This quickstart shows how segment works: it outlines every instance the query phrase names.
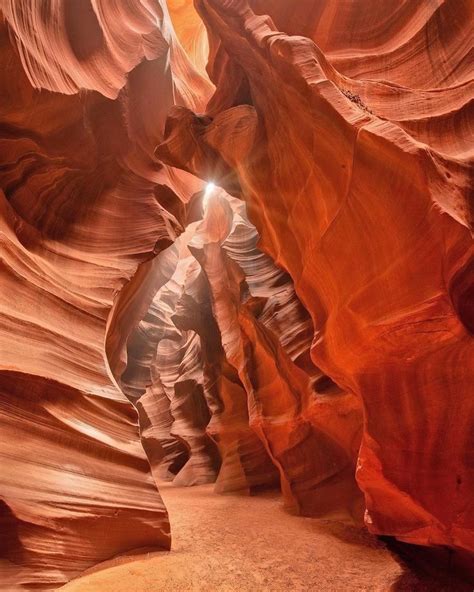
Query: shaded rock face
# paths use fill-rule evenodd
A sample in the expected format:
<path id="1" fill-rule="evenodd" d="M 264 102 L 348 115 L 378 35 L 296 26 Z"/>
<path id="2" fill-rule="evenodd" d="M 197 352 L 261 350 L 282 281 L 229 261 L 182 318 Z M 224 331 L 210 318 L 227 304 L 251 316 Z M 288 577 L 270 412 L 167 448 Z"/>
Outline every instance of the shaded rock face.
<path id="1" fill-rule="evenodd" d="M 364 520 L 371 531 L 422 545 L 444 545 L 473 552 L 473 407 L 470 392 L 474 383 L 472 200 L 473 123 L 472 38 L 473 6 L 469 1 L 421 2 L 241 0 L 152 1 L 100 0 L 48 3 L 37 0 L 0 0 L 3 17 L 0 33 L 0 272 L 0 578 L 11 589 L 53 589 L 88 567 L 122 552 L 141 547 L 170 548 L 169 520 L 156 486 L 162 479 L 183 486 L 215 482 L 215 492 L 248 492 L 279 485 L 288 508 L 307 516 L 349 515 Z M 203 190 L 209 180 L 219 187 Z"/>

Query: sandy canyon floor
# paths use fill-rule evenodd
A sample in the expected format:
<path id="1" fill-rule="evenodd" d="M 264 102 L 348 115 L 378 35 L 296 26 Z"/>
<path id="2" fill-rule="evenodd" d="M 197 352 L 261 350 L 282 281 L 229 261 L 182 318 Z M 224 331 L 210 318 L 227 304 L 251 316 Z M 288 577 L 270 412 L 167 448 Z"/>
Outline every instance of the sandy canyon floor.
<path id="1" fill-rule="evenodd" d="M 465 590 L 461 583 L 414 572 L 378 540 L 357 527 L 342 522 L 295 517 L 283 510 L 280 497 L 275 494 L 265 494 L 253 497 L 215 495 L 212 485 L 181 489 L 163 484 L 160 489 L 170 514 L 174 547 L 170 553 L 149 553 L 108 562 L 61 588 L 66 592 L 254 592 L 312 591 L 325 592 L 393 592 Z"/>

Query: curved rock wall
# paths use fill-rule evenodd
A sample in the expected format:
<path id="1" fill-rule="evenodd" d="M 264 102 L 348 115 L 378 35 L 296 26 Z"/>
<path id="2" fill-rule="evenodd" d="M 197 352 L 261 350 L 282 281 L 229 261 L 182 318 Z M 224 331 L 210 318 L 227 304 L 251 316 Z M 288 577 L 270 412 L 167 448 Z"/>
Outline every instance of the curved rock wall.
<path id="1" fill-rule="evenodd" d="M 161 136 L 166 112 L 176 102 L 199 108 L 204 104 L 209 83 L 198 76 L 175 40 L 165 7 L 158 2 L 50 2 L 4 0 L 0 4 L 3 16 L 0 30 L 1 90 L 0 123 L 0 250 L 1 254 L 0 327 L 0 397 L 2 410 L 0 475 L 2 557 L 0 579 L 9 589 L 53 589 L 90 566 L 128 549 L 149 546 L 167 549 L 170 545 L 169 521 L 140 444 L 137 414 L 125 397 L 110 370 L 105 345 L 106 335 L 119 335 L 127 322 L 119 317 L 115 327 L 107 323 L 117 293 L 181 232 L 182 207 L 202 183 L 155 161 L 153 151 Z"/>
<path id="2" fill-rule="evenodd" d="M 292 276 L 298 296 L 311 315 L 315 330 L 311 353 L 313 362 L 341 388 L 357 394 L 364 409 L 364 431 L 358 459 L 357 480 L 366 497 L 366 522 L 371 531 L 422 544 L 443 544 L 472 550 L 472 496 L 473 486 L 471 429 L 473 409 L 469 394 L 474 377 L 471 309 L 459 303 L 472 291 L 472 204 L 469 172 L 472 168 L 472 142 L 466 141 L 471 131 L 473 86 L 467 62 L 472 55 L 472 4 L 401 2 L 396 31 L 386 26 L 388 16 L 376 2 L 362 2 L 356 18 L 348 7 L 339 11 L 335 2 L 324 3 L 325 16 L 310 34 L 327 49 L 327 56 L 311 39 L 279 32 L 271 17 L 256 15 L 245 0 L 225 2 L 202 0 L 196 3 L 211 35 L 209 71 L 217 89 L 209 104 L 207 120 L 176 108 L 168 120 L 166 141 L 156 151 L 164 160 L 206 178 L 216 170 L 215 182 L 235 193 L 236 178 L 261 238 L 261 248 Z M 285 21 L 292 33 L 309 33 L 306 28 L 298 29 L 300 10 L 286 20 L 284 3 L 262 3 L 256 8 Z M 381 33 L 371 49 L 361 40 L 368 26 Z M 364 14 L 373 16 L 366 26 L 360 24 Z M 352 36 L 352 29 L 360 25 L 362 33 Z M 433 48 L 425 43 L 428 34 L 433 38 Z M 351 17 L 354 25 L 342 26 Z M 382 34 L 395 36 L 385 41 Z M 381 80 L 380 69 L 388 76 Z"/>
<path id="3" fill-rule="evenodd" d="M 155 483 L 163 479 L 186 485 L 216 481 L 216 492 L 253 491 L 280 483 L 287 505 L 305 515 L 363 514 L 369 530 L 419 544 L 473 550 L 472 387 L 474 383 L 472 193 L 474 83 L 472 73 L 474 7 L 468 0 L 360 0 L 356 2 L 263 0 L 159 0 L 86 0 L 82 1 L 0 0 L 0 242 L 1 264 L 0 319 L 0 529 L 2 533 L 0 577 L 11 590 L 55 588 L 89 566 L 129 549 L 145 546 L 170 547 L 169 522 Z M 211 181 L 219 187 L 203 194 L 203 184 Z"/>
<path id="4" fill-rule="evenodd" d="M 244 208 L 218 194 L 209 198 L 204 220 L 191 243 L 191 251 L 200 262 L 208 278 L 214 314 L 221 333 L 223 347 L 229 362 L 234 366 L 247 393 L 250 425 L 260 438 L 280 474 L 282 488 L 287 504 L 301 514 L 316 516 L 344 510 L 355 514 L 358 494 L 354 479 L 354 463 L 360 441 L 361 414 L 355 396 L 340 392 L 323 395 L 311 388 L 310 376 L 296 365 L 291 358 L 299 358 L 299 348 L 304 350 L 299 329 L 309 322 L 286 277 L 269 259 L 255 249 L 248 236 L 255 233 L 246 221 Z M 280 334 L 274 332 L 278 327 L 278 308 L 284 298 L 300 313 L 293 316 L 283 309 L 289 323 Z M 227 252 L 224 247 L 230 235 L 233 248 Z M 242 232 L 243 225 L 248 227 L 249 233 Z M 232 251 L 242 267 L 231 256 Z"/>
<path id="5" fill-rule="evenodd" d="M 54 589 L 90 566 L 126 551 L 149 546 L 169 548 L 170 538 L 168 518 L 149 471 L 149 466 L 137 436 L 136 416 L 129 404 L 83 393 L 54 381 L 21 373 L 2 371 L 0 375 L 0 416 L 1 420 L 0 461 L 2 477 L 0 512 L 1 544 L 0 576 L 2 590 Z"/>

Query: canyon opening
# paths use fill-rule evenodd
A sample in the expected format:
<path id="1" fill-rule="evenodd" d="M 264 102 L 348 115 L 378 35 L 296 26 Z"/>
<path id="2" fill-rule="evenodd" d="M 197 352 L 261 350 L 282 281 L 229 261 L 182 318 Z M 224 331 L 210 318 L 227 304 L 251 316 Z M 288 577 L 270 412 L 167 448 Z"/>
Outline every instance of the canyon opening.
<path id="1" fill-rule="evenodd" d="M 474 184 L 474 1 L 467 0 L 0 0 L 0 591 L 131 592 L 417 592 L 472 591 L 474 578 Z"/>

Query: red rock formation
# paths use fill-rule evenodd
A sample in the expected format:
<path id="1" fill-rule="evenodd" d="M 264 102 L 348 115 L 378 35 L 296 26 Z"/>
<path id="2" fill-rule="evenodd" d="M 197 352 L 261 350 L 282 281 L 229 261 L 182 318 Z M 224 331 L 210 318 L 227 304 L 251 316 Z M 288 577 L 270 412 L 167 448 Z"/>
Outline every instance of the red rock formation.
<path id="1" fill-rule="evenodd" d="M 237 178 L 260 236 L 262 248 L 290 274 L 300 299 L 311 314 L 315 328 L 311 359 L 339 386 L 360 396 L 365 413 L 364 432 L 356 476 L 367 503 L 366 521 L 371 531 L 422 544 L 443 544 L 473 550 L 472 527 L 473 472 L 469 462 L 472 409 L 469 394 L 474 375 L 471 308 L 461 304 L 472 292 L 471 203 L 469 199 L 469 169 L 472 165 L 472 143 L 468 142 L 473 90 L 468 62 L 473 50 L 468 36 L 473 7 L 468 3 L 445 2 L 427 9 L 416 3 L 402 3 L 396 28 L 384 28 L 388 13 L 367 1 L 356 17 L 350 8 L 338 11 L 336 3 L 328 2 L 323 9 L 326 16 L 313 31 L 330 50 L 327 57 L 310 39 L 279 33 L 271 18 L 256 16 L 245 0 L 223 3 L 201 0 L 197 4 L 211 34 L 210 73 L 217 90 L 208 106 L 208 119 L 195 117 L 185 110 L 175 110 L 167 126 L 168 136 L 157 152 L 163 159 L 205 178 L 217 170 L 214 181 L 234 192 Z M 367 30 L 360 20 L 370 12 L 374 30 L 381 33 L 373 47 L 359 40 Z M 262 3 L 258 7 L 284 21 L 284 3 Z M 425 69 L 432 52 L 425 44 L 428 32 L 436 39 L 437 61 Z M 285 25 L 296 34 L 302 13 L 297 10 Z M 362 33 L 351 38 L 352 28 L 359 26 Z M 366 55 L 372 53 L 365 76 Z M 387 72 L 387 80 L 380 79 L 380 71 Z M 350 28 L 340 25 L 353 18 Z M 311 3 L 301 3 L 303 13 Z"/>
<path id="2" fill-rule="evenodd" d="M 1 546 L 0 577 L 10 589 L 53 589 L 90 565 L 139 546 L 169 547 L 169 521 L 152 477 L 184 485 L 216 481 L 216 492 L 253 491 L 280 481 L 288 506 L 312 516 L 344 511 L 357 515 L 363 491 L 368 529 L 411 542 L 474 551 L 471 387 L 474 382 L 472 201 L 473 121 L 472 39 L 473 5 L 467 0 L 412 1 L 230 0 L 160 0 L 87 0 L 46 3 L 41 0 L 0 0 L 0 189 L 0 417 L 0 528 L 7 538 Z M 203 196 L 203 180 L 224 188 Z"/>
<path id="3" fill-rule="evenodd" d="M 151 545 L 166 548 L 170 545 L 169 525 L 166 512 L 149 473 L 149 467 L 137 437 L 136 415 L 127 403 L 84 394 L 70 387 L 42 378 L 14 372 L 1 372 L 0 377 L 0 414 L 2 429 L 0 452 L 2 479 L 0 511 L 1 551 L 0 573 L 2 590 L 55 588 L 88 567 L 122 552 Z"/>
<path id="4" fill-rule="evenodd" d="M 195 9 L 193 2 L 188 0 L 167 0 L 167 4 L 171 19 L 178 38 L 190 59 L 200 74 L 207 79 L 206 65 L 208 60 L 209 46 L 208 39 L 204 24 Z"/>
<path id="5" fill-rule="evenodd" d="M 142 440 L 155 475 L 163 475 L 163 467 L 175 466 L 175 473 L 164 475 L 178 485 L 191 485 L 215 481 L 218 464 L 213 440 L 217 445 L 222 462 L 217 478 L 216 491 L 252 490 L 275 483 L 276 471 L 259 439 L 249 426 L 247 395 L 235 369 L 228 362 L 222 344 L 222 338 L 212 312 L 208 282 L 193 256 L 198 222 L 193 222 L 174 244 L 156 259 L 162 269 L 170 269 L 165 275 L 152 268 L 136 290 L 123 290 L 115 304 L 114 315 L 119 313 L 124 299 L 128 310 L 142 311 L 144 318 L 137 325 L 127 341 L 127 364 L 124 370 L 113 345 L 108 347 L 109 359 L 118 361 L 112 368 L 122 389 L 140 410 L 146 437 Z M 243 256 L 249 256 L 249 266 L 255 265 L 256 255 L 233 237 Z M 176 464 L 176 442 L 185 443 L 187 458 Z M 301 342 L 293 346 L 301 349 Z M 194 245 L 190 252 L 190 240 Z"/>
<path id="6" fill-rule="evenodd" d="M 248 396 L 250 426 L 260 438 L 280 473 L 282 490 L 289 506 L 306 515 L 322 515 L 344 509 L 353 510 L 359 496 L 354 482 L 355 460 L 360 440 L 361 415 L 359 407 L 353 395 L 337 392 L 331 396 L 320 395 L 311 389 L 309 375 L 295 365 L 287 351 L 298 359 L 299 331 L 307 320 L 303 312 L 292 316 L 287 312 L 287 320 L 293 323 L 285 332 L 295 331 L 292 335 L 282 334 L 279 339 L 287 345 L 286 352 L 274 331 L 279 325 L 272 318 L 276 307 L 272 300 L 278 303 L 285 294 L 291 287 L 284 284 L 285 276 L 267 258 L 251 249 L 240 249 L 241 261 L 248 271 L 249 285 L 245 282 L 243 270 L 230 256 L 233 250 L 235 257 L 237 238 L 245 245 L 247 236 L 241 231 L 246 225 L 245 209 L 234 202 L 235 213 L 223 194 L 209 197 L 205 218 L 190 247 L 207 274 L 212 295 L 213 309 L 222 337 L 222 342 L 227 358 L 237 371 Z M 229 236 L 233 236 L 234 248 L 227 254 L 224 246 Z M 297 301 L 293 292 L 293 301 L 297 308 Z M 250 257 L 244 264 L 245 253 Z"/>
<path id="7" fill-rule="evenodd" d="M 0 193 L 0 246 L 1 256 L 0 353 L 2 417 L 2 450 L 0 454 L 2 555 L 0 580 L 8 582 L 8 589 L 54 588 L 87 567 L 120 552 L 142 546 L 169 548 L 169 522 L 140 447 L 137 417 L 114 378 L 104 345 L 107 334 L 112 340 L 126 324 L 118 315 L 108 322 L 116 293 L 160 250 L 171 243 L 180 231 L 181 201 L 186 202 L 201 183 L 157 163 L 151 154 L 160 136 L 166 111 L 176 101 L 200 108 L 209 84 L 198 78 L 175 40 L 159 1 L 147 7 L 119 1 L 44 4 L 35 0 L 0 3 L 5 20 L 0 31 L 1 88 Z"/>

